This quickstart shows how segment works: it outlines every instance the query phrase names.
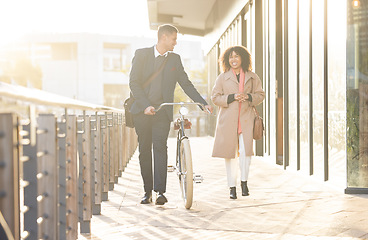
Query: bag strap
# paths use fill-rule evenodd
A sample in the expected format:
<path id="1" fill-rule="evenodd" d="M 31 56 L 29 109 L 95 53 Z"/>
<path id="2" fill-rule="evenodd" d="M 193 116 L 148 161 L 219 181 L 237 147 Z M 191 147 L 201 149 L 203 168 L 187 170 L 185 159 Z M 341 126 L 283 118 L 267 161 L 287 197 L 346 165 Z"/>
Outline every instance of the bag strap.
<path id="1" fill-rule="evenodd" d="M 253 109 L 256 115 L 256 117 L 259 117 L 259 114 L 256 108 L 254 107 L 256 106 L 252 106 Z M 251 93 L 254 93 L 253 82 L 254 82 L 254 78 L 251 79 L 252 87 Z"/>
<path id="2" fill-rule="evenodd" d="M 169 53 L 168 53 L 160 67 L 151 75 L 143 85 L 143 88 L 147 87 L 157 76 L 163 69 L 166 64 L 166 61 L 167 63 L 169 57 Z"/>
<path id="3" fill-rule="evenodd" d="M 254 80 L 255 79 L 251 78 L 252 88 L 251 89 L 251 93 L 255 93 L 254 92 L 253 84 Z"/>
<path id="4" fill-rule="evenodd" d="M 254 106 L 252 107 L 256 116 L 256 118 L 259 117 L 259 114 L 256 108 Z"/>

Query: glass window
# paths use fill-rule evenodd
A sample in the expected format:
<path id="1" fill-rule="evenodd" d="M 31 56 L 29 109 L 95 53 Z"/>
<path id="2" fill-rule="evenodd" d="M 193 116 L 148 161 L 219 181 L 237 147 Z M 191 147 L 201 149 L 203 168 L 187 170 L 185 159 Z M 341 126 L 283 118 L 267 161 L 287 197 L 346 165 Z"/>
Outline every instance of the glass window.
<path id="1" fill-rule="evenodd" d="M 270 125 L 269 129 L 276 129 L 276 120 L 275 122 L 276 116 L 276 84 L 277 86 L 276 79 L 276 5 L 275 1 L 269 1 L 269 17 L 268 21 L 269 25 L 269 65 L 269 92 L 270 96 L 268 98 L 270 102 L 269 109 L 269 117 L 270 121 L 269 125 Z M 275 143 L 276 135 L 276 131 L 270 131 L 269 138 L 271 139 L 270 150 L 271 155 L 276 155 L 276 141 Z"/>
<path id="2" fill-rule="evenodd" d="M 346 93 L 346 105 L 347 117 L 346 121 L 347 135 L 347 177 L 349 187 L 368 187 L 368 59 L 368 0 L 356 0 L 354 1 L 348 1 L 348 17 L 347 36 L 346 77 L 346 84 L 347 88 Z"/>
<path id="3" fill-rule="evenodd" d="M 310 0 L 300 0 L 299 5 L 299 44 L 300 54 L 299 58 L 300 66 L 300 88 L 299 92 L 300 96 L 300 148 L 300 170 L 309 174 L 309 161 L 310 157 L 309 136 L 309 91 L 310 93 L 309 84 L 309 31 L 309 18 Z"/>
<path id="4" fill-rule="evenodd" d="M 328 3 L 328 48 L 328 129 L 329 170 L 329 182 L 330 182 L 337 186 L 346 187 L 346 136 L 346 105 L 345 101 L 346 97 L 345 83 L 346 75 L 346 32 L 341 30 L 346 28 L 346 0 L 329 0 Z"/>
<path id="5" fill-rule="evenodd" d="M 289 72 L 288 74 L 289 86 L 289 90 L 288 94 L 289 98 L 289 161 L 289 166 L 296 171 L 297 167 L 297 123 L 297 106 L 297 69 L 297 1 L 288 1 L 288 60 L 289 64 L 288 68 Z"/>
<path id="6" fill-rule="evenodd" d="M 52 59 L 55 60 L 76 60 L 77 52 L 77 44 L 75 43 L 52 43 L 51 45 Z"/>
<path id="7" fill-rule="evenodd" d="M 127 72 L 129 71 L 129 67 L 127 63 L 127 58 L 126 49 L 124 48 L 104 48 L 104 54 L 103 52 L 104 62 L 104 71 L 118 71 Z"/>
<path id="8" fill-rule="evenodd" d="M 269 64 L 270 61 L 269 54 L 269 6 L 268 1 L 266 1 L 264 11 L 264 48 L 264 67 L 263 84 L 263 88 L 265 92 L 264 109 L 264 115 L 263 115 L 265 131 L 264 146 L 264 150 L 265 156 L 270 156 L 270 141 L 271 143 L 270 134 L 270 101 L 270 93 L 269 86 L 270 88 L 269 69 L 270 69 Z M 244 37 L 243 44 L 247 46 L 247 37 Z M 245 21 L 245 25 L 243 29 L 247 34 L 247 26 Z"/>
<path id="9" fill-rule="evenodd" d="M 324 70 L 324 1 L 313 1 L 312 6 L 312 76 L 312 88 L 313 110 L 313 159 L 314 163 L 313 174 L 318 176 L 319 179 L 324 180 L 324 145 L 323 147 L 324 139 Z"/>

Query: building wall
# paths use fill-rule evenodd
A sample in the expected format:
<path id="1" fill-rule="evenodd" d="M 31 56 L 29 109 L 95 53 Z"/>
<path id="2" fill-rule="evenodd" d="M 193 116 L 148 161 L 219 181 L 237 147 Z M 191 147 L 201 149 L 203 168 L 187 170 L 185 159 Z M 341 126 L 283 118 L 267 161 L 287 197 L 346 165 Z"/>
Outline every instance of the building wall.
<path id="1" fill-rule="evenodd" d="M 43 73 L 43 77 L 44 81 L 42 81 L 43 85 L 42 88 L 47 91 L 58 94 L 63 93 L 64 96 L 75 99 L 78 93 L 77 94 L 78 85 L 77 87 L 78 80 L 77 82 L 78 76 L 77 74 L 78 70 L 78 65 L 76 61 L 69 61 L 62 60 L 53 62 L 47 61 L 43 61 L 39 63 Z"/>
<path id="2" fill-rule="evenodd" d="M 77 52 L 78 56 L 78 99 L 88 102 L 99 104 L 103 104 L 103 88 L 99 87 L 103 85 L 103 41 L 101 37 L 97 35 L 88 34 L 84 34 L 79 37 L 77 44 L 78 44 L 78 48 Z"/>

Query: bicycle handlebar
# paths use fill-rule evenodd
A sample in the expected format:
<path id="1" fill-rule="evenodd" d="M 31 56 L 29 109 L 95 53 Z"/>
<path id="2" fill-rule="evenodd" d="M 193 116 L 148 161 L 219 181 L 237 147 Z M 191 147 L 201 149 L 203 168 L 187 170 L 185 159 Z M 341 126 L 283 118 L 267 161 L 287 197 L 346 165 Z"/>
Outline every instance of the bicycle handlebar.
<path id="1" fill-rule="evenodd" d="M 182 106 L 187 105 L 196 105 L 200 107 L 202 111 L 206 111 L 206 112 L 211 114 L 211 113 L 202 103 L 194 102 L 181 102 L 177 103 L 162 103 L 156 110 L 155 108 L 155 112 L 158 112 L 162 107 L 172 105 L 178 105 Z"/>

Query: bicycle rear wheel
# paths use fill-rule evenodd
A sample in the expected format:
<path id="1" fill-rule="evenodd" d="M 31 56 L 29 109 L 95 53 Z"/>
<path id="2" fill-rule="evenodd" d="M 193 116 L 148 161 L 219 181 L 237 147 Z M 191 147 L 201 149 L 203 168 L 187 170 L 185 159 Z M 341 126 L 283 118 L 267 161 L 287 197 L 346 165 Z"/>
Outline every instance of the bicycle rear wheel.
<path id="1" fill-rule="evenodd" d="M 181 142 L 180 149 L 180 153 L 179 157 L 180 163 L 180 167 L 181 167 L 179 176 L 180 186 L 182 193 L 183 201 L 184 199 L 185 208 L 189 210 L 192 205 L 193 193 L 193 177 L 192 162 L 191 151 L 189 141 L 188 139 L 183 139 Z"/>

